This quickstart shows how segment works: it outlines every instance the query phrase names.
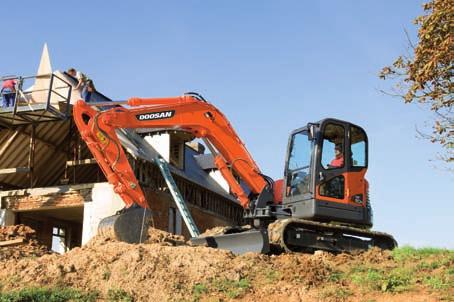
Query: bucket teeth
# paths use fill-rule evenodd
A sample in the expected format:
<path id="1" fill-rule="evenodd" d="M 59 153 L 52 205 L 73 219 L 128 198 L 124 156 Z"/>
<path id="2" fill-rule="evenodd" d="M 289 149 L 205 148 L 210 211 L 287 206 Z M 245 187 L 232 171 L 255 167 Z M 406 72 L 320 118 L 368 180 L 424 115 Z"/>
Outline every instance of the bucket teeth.
<path id="1" fill-rule="evenodd" d="M 107 217 L 101 220 L 98 226 L 98 234 L 104 237 L 113 239 L 129 243 L 142 243 L 147 239 L 149 226 L 151 218 L 151 211 L 140 207 L 126 209 L 119 214 Z"/>

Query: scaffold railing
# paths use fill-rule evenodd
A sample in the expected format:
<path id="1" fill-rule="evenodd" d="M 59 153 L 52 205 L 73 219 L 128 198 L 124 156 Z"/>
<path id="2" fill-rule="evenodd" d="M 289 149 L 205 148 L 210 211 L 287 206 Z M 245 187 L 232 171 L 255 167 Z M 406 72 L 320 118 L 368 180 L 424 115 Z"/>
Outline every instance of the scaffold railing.
<path id="1" fill-rule="evenodd" d="M 23 76 L 9 76 L 0 78 L 0 82 L 2 86 L 0 116 L 0 124 L 7 127 L 34 123 L 54 121 L 67 119 L 70 115 L 70 104 L 72 89 L 72 85 L 63 78 L 53 73 L 40 75 L 21 77 Z M 6 81 L 10 81 L 7 86 L 11 87 L 13 85 L 13 89 L 5 90 L 4 88 Z M 6 102 L 8 96 L 10 102 Z M 13 100 L 11 103 L 11 96 Z"/>

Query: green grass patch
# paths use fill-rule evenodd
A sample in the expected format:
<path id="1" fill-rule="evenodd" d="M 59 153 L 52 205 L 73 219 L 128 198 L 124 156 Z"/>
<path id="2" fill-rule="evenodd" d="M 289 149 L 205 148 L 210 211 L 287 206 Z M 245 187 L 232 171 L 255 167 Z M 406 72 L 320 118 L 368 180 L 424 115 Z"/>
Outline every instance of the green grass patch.
<path id="1" fill-rule="evenodd" d="M 269 270 L 265 272 L 265 277 L 268 283 L 273 283 L 279 279 L 280 277 L 280 275 L 278 271 L 273 270 Z"/>
<path id="2" fill-rule="evenodd" d="M 99 294 L 98 292 L 86 293 L 76 289 L 70 288 L 46 288 L 28 288 L 16 291 L 8 292 L 4 292 L 0 293 L 0 302 L 62 302 L 66 301 L 89 302 L 94 301 L 98 298 Z"/>
<path id="3" fill-rule="evenodd" d="M 454 251 L 446 249 L 438 248 L 427 247 L 421 248 L 416 248 L 409 246 L 404 246 L 399 248 L 392 250 L 392 255 L 395 261 L 403 261 L 411 259 L 420 259 L 434 255 L 445 255 L 454 260 Z"/>
<path id="4" fill-rule="evenodd" d="M 208 292 L 208 288 L 205 284 L 201 283 L 199 283 L 194 285 L 192 290 L 194 301 L 199 301 L 202 296 Z"/>
<path id="5" fill-rule="evenodd" d="M 250 281 L 246 278 L 242 278 L 238 281 L 226 279 L 220 280 L 214 280 L 212 284 L 215 290 L 219 292 L 223 293 L 229 298 L 234 299 L 239 297 L 245 293 L 251 286 Z"/>
<path id="6" fill-rule="evenodd" d="M 103 272 L 102 279 L 108 281 L 110 279 L 111 273 L 109 270 L 107 270 Z"/>
<path id="7" fill-rule="evenodd" d="M 454 287 L 453 281 L 449 280 L 450 278 L 449 276 L 445 275 L 443 276 L 427 276 L 423 281 L 424 284 L 434 290 L 443 290 L 448 289 Z"/>
<path id="8" fill-rule="evenodd" d="M 124 290 L 122 289 L 109 289 L 107 295 L 107 300 L 113 302 L 133 302 L 134 300 L 132 296 Z"/>
<path id="9" fill-rule="evenodd" d="M 328 278 L 329 283 L 330 282 L 339 282 L 341 280 L 345 278 L 345 274 L 343 272 L 339 271 L 332 271 Z"/>
<path id="10" fill-rule="evenodd" d="M 337 301 L 345 301 L 354 293 L 348 289 L 342 287 L 338 287 L 334 288 L 330 287 L 328 288 L 324 288 L 318 295 L 321 300 L 325 300 L 329 298 L 333 298 Z"/>
<path id="11" fill-rule="evenodd" d="M 413 278 L 415 273 L 410 269 L 398 268 L 392 270 L 388 272 L 380 269 L 359 267 L 353 270 L 349 277 L 352 282 L 360 286 L 371 290 L 387 292 L 401 292 L 409 289 L 414 282 Z"/>

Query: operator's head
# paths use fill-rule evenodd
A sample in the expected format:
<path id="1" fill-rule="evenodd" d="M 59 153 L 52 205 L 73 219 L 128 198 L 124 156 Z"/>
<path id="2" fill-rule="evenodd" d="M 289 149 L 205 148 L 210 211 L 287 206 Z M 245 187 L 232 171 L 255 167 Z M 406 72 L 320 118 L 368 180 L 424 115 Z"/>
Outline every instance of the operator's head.
<path id="1" fill-rule="evenodd" d="M 75 77 L 77 73 L 75 68 L 69 68 L 67 71 L 68 74 L 74 77 Z"/>

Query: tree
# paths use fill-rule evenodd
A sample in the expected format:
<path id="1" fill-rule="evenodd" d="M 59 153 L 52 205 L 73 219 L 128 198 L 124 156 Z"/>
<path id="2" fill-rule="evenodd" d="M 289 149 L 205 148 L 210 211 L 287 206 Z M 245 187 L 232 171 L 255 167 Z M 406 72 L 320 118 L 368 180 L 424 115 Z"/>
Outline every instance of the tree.
<path id="1" fill-rule="evenodd" d="M 383 68 L 380 73 L 380 79 L 395 79 L 394 87 L 400 97 L 407 103 L 417 103 L 424 104 L 435 113 L 432 129 L 432 133 L 426 135 L 432 142 L 441 144 L 446 152 L 442 156 L 445 161 L 454 163 L 454 111 L 453 107 L 454 101 L 453 67 L 454 57 L 454 0 L 433 0 L 423 5 L 424 13 L 415 19 L 414 23 L 418 27 L 418 42 L 415 46 L 408 38 L 410 54 L 406 56 L 402 55 L 397 58 L 392 65 Z"/>

